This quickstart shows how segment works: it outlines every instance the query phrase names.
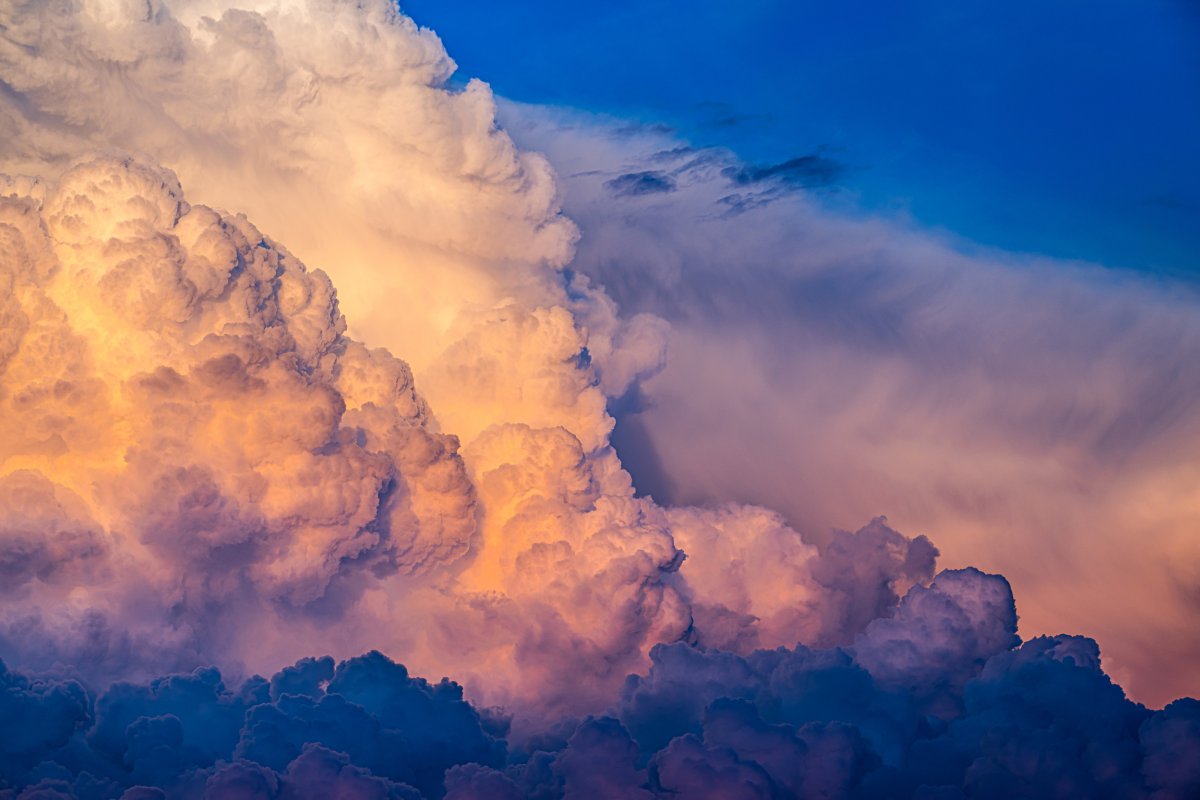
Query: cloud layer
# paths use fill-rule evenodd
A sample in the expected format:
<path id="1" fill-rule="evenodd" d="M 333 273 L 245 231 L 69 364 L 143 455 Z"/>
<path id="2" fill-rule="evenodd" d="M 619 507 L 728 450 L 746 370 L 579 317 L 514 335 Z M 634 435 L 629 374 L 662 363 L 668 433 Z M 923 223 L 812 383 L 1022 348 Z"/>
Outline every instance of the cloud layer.
<path id="1" fill-rule="evenodd" d="M 214 668 L 111 686 L 96 696 L 77 682 L 34 679 L 0 666 L 0 708 L 11 721 L 0 741 L 0 768 L 14 798 L 255 798 L 451 798 L 455 800 L 516 800 L 524 798 L 1007 798 L 1101 797 L 1183 800 L 1200 790 L 1200 703 L 1183 699 L 1156 713 L 1132 702 L 1100 671 L 1096 643 L 1080 637 L 1038 638 L 1017 646 L 1012 595 L 1004 578 L 967 570 L 944 572 L 927 588 L 912 588 L 891 619 L 874 622 L 849 648 L 813 649 L 801 646 L 737 654 L 678 643 L 655 647 L 648 672 L 631 677 L 607 714 L 562 722 L 530 738 L 511 741 L 506 717 L 470 706 L 454 682 L 428 683 L 377 652 L 336 663 L 328 657 L 304 659 L 266 679 L 254 676 L 235 688 Z"/>
<path id="2" fill-rule="evenodd" d="M 671 322 L 671 345 L 666 367 L 618 405 L 616 444 L 641 489 L 670 504 L 744 501 L 776 508 L 812 542 L 882 512 L 900 529 L 927 532 L 951 565 L 985 564 L 1006 573 L 1026 603 L 1022 630 L 1031 635 L 1081 629 L 1099 638 L 1108 663 L 1139 698 L 1156 704 L 1199 689 L 1191 665 L 1200 649 L 1196 591 L 1200 583 L 1194 453 L 1200 441 L 1200 319 L 1195 288 L 1092 265 L 980 249 L 897 218 L 864 216 L 836 187 L 817 195 L 793 185 L 784 170 L 744 170 L 730 153 L 693 149 L 665 134 L 566 112 L 508 105 L 501 116 L 519 142 L 545 151 L 561 172 L 565 207 L 584 232 L 573 268 L 586 272 L 630 313 L 654 313 Z M 649 170 L 672 191 L 630 193 Z"/>

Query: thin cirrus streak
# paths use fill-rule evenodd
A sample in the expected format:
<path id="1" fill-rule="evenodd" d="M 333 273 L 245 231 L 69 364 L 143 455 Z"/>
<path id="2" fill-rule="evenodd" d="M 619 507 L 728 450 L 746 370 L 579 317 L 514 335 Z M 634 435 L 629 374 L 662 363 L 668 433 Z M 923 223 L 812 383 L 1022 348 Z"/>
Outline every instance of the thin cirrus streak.
<path id="1" fill-rule="evenodd" d="M 0 490 L 3 597 L 0 619 L 4 718 L 21 721 L 0 733 L 0 790 L 16 797 L 286 797 L 1019 796 L 1069 787 L 1089 795 L 1185 797 L 1198 780 L 1184 757 L 1197 747 L 1195 702 L 1153 713 L 1133 703 L 1101 672 L 1095 643 L 1071 636 L 1020 643 L 1008 581 L 971 569 L 935 572 L 936 549 L 925 537 L 907 538 L 880 520 L 809 543 L 775 511 L 740 504 L 666 507 L 639 496 L 610 443 L 609 404 L 663 369 L 668 325 L 657 313 L 628 314 L 570 263 L 578 229 L 560 213 L 558 184 L 545 158 L 520 150 L 495 123 L 495 100 L 482 83 L 448 91 L 452 65 L 438 41 L 387 4 L 311 1 L 222 8 L 209 2 L 20 4 L 0 6 L 0 166 L 0 278 L 2 286 Z M 463 681 L 427 684 L 393 661 Z M 1052 754 L 1042 764 L 1011 756 L 1032 748 Z"/>

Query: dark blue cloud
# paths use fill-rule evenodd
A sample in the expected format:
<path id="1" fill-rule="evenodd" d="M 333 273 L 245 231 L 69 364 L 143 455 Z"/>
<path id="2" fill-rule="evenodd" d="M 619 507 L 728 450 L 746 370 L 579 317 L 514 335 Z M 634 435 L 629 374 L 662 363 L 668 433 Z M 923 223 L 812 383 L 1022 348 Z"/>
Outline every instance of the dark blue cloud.
<path id="1" fill-rule="evenodd" d="M 64 746 L 78 731 L 92 724 L 92 711 L 90 699 L 81 685 L 73 681 L 42 681 L 12 672 L 0 661 L 0 773 L 7 775 L 35 765 L 47 754 Z"/>
<path id="2" fill-rule="evenodd" d="M 353 765 L 347 755 L 311 743 L 304 746 L 301 753 L 289 763 L 282 775 L 255 763 L 242 761 L 222 767 L 205 782 L 205 796 L 216 798 L 243 798 L 257 800 L 326 800 L 331 797 L 340 800 L 420 800 L 422 796 L 415 788 L 371 774 L 369 770 Z"/>
<path id="3" fill-rule="evenodd" d="M 446 770 L 460 763 L 502 768 L 506 760 L 503 718 L 480 713 L 463 699 L 461 687 L 447 680 L 430 684 L 376 652 L 335 665 L 330 658 L 305 659 L 266 680 L 255 676 L 236 689 L 229 688 L 218 671 L 211 668 L 156 679 L 144 684 L 117 683 L 95 697 L 76 682 L 39 680 L 0 669 L 0 797 L 55 796 L 90 798 L 187 797 L 291 799 L 441 797 Z"/>
<path id="4" fill-rule="evenodd" d="M 1193 699 L 1181 699 L 1169 705 L 1161 712 L 1146 719 L 1139 730 L 1142 755 L 1142 769 L 1148 789 L 1163 797 L 1200 797 L 1200 701 Z"/>
<path id="5" fill-rule="evenodd" d="M 811 189 L 828 187 L 838 182 L 846 172 L 845 165 L 836 160 L 820 154 L 807 154 L 773 164 L 746 164 L 727 167 L 723 172 L 726 177 L 737 185 L 746 186 L 754 184 L 773 183 L 786 187 Z"/>
<path id="6" fill-rule="evenodd" d="M 470 706 L 454 682 L 429 683 L 377 652 L 336 664 L 329 658 L 307 658 L 267 679 L 255 677 L 232 689 L 214 668 L 110 687 L 96 697 L 77 682 L 35 678 L 0 668 L 0 799 L 9 800 L 498 800 L 857 798 L 868 799 L 1100 798 L 1184 800 L 1200 793 L 1200 701 L 1180 700 L 1157 713 L 1131 701 L 1102 671 L 1095 641 L 1068 635 L 1018 642 L 1012 594 L 1004 578 L 969 569 L 943 572 L 927 586 L 918 585 L 844 647 L 782 648 L 740 655 L 679 643 L 656 646 L 646 675 L 631 676 L 609 715 L 558 721 L 509 744 L 505 717 Z"/>
<path id="7" fill-rule="evenodd" d="M 630 196 L 671 193 L 676 187 L 675 181 L 670 175 L 659 171 L 644 171 L 640 172 L 623 174 L 606 182 L 606 186 L 615 194 L 621 196 Z"/>

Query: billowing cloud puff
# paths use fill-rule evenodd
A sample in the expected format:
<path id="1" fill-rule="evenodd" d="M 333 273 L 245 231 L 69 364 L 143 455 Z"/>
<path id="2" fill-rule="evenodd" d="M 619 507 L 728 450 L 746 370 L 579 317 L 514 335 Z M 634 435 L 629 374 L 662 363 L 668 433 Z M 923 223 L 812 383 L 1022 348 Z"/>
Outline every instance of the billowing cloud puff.
<path id="1" fill-rule="evenodd" d="M 468 456 L 484 511 L 480 546 L 457 582 L 465 608 L 452 608 L 440 621 L 448 637 L 468 637 L 481 655 L 494 648 L 514 648 L 526 692 L 536 686 L 536 696 L 524 700 L 580 708 L 601 708 L 629 671 L 639 668 L 653 643 L 682 639 L 690 623 L 688 607 L 679 590 L 676 573 L 684 557 L 660 518 L 662 512 L 649 501 L 634 498 L 630 481 L 610 452 L 603 458 L 587 458 L 579 441 L 563 428 L 541 429 L 510 425 L 493 427 L 471 445 Z M 461 666 L 470 674 L 480 667 L 467 663 Z"/>
<path id="2" fill-rule="evenodd" d="M 475 378 L 463 377 L 464 395 L 480 411 L 521 400 L 471 395 L 481 369 L 500 387 L 514 387 L 509 367 L 552 352 L 555 368 L 521 391 L 542 399 L 562 390 L 561 409 L 573 409 L 602 425 L 586 442 L 550 414 L 534 425 L 493 421 L 473 427 L 461 458 L 456 438 L 442 434 L 404 362 L 348 338 L 329 279 L 307 269 L 245 220 L 187 203 L 172 173 L 125 158 L 83 160 L 56 181 L 18 183 L 3 204 L 13 221 L 3 229 L 16 244 L 2 256 L 22 328 L 4 368 L 2 399 L 18 433 L 3 442 L 4 568 L 12 575 L 0 638 L 7 658 L 32 667 L 72 667 L 96 678 L 146 674 L 155 664 L 188 667 L 215 661 L 250 670 L 303 654 L 304 643 L 319 642 L 340 656 L 379 645 L 429 671 L 459 676 L 479 700 L 521 709 L 522 718 L 605 709 L 629 673 L 644 669 L 655 643 L 681 641 L 745 652 L 763 646 L 847 642 L 896 604 L 897 593 L 930 577 L 935 551 L 924 539 L 909 540 L 877 521 L 855 534 L 838 533 L 822 554 L 770 512 L 749 506 L 669 510 L 639 496 L 606 440 L 609 421 L 574 318 L 565 308 L 527 315 L 519 336 L 480 336 Z"/>
<path id="3" fill-rule="evenodd" d="M 888 527 L 882 517 L 855 532 L 834 531 L 823 553 L 808 543 L 775 512 L 752 506 L 729 505 L 712 509 L 681 507 L 667 511 L 673 538 L 688 556 L 681 570 L 692 593 L 694 628 L 700 644 L 741 652 L 760 647 L 789 646 L 799 642 L 822 645 L 847 643 L 871 621 L 888 615 L 897 603 L 897 594 L 932 577 L 937 551 L 925 537 L 910 539 Z"/>
<path id="4" fill-rule="evenodd" d="M 970 568 L 966 570 L 942 572 L 929 587 L 913 586 L 892 616 L 873 620 L 853 644 L 854 657 L 880 684 L 901 687 L 934 708 L 944 695 L 955 696 L 988 658 L 1009 649 L 1018 643 L 1016 610 L 1009 583 L 1001 576 L 989 576 Z"/>
<path id="5" fill-rule="evenodd" d="M 134 153 L 175 170 L 196 200 L 246 213 L 268 233 L 334 276 L 355 332 L 374 346 L 385 346 L 412 362 L 445 428 L 468 440 L 495 421 L 568 427 L 590 451 L 602 445 L 610 426 L 602 390 L 619 394 L 638 376 L 662 366 L 664 326 L 648 316 L 620 321 L 613 304 L 581 275 L 563 275 L 577 232 L 559 212 L 556 181 L 544 157 L 519 150 L 495 122 L 495 102 L 487 86 L 475 80 L 453 92 L 446 85 L 454 67 L 434 33 L 419 28 L 386 0 L 216 3 L 199 0 L 139 3 L 74 1 L 54 7 L 25 3 L 1 9 L 0 73 L 9 91 L 0 105 L 0 171 L 54 178 L 79 155 L 99 149 Z"/>
<path id="6" fill-rule="evenodd" d="M 52 9 L 32 4 L 10 5 L 5 12 L 6 35 L 0 63 L 12 92 L 30 103 L 4 103 L 5 158 L 28 174 L 61 169 L 80 152 L 104 143 L 133 148 L 175 164 L 200 194 L 231 179 L 237 192 L 259 180 L 306 178 L 311 191 L 291 204 L 293 212 L 334 185 L 356 191 L 339 193 L 373 223 L 413 239 L 475 255 L 524 260 L 529 252 L 562 263 L 574 233 L 570 223 L 554 220 L 555 185 L 544 159 L 517 151 L 495 126 L 491 93 L 479 81 L 454 94 L 443 89 L 454 67 L 434 33 L 420 29 L 388 3 L 282 3 L 253 0 L 233 7 L 203 0 L 142 3 L 79 0 Z M 477 193 L 475 204 L 455 209 L 449 200 L 471 184 Z M 245 191 L 249 204 L 263 201 L 267 191 Z M 254 174 L 238 174 L 240 166 L 257 165 Z"/>
<path id="7" fill-rule="evenodd" d="M 150 597 L 178 641 L 228 650 L 215 621 L 235 598 L 249 597 L 266 615 L 304 609 L 360 573 L 424 573 L 461 557 L 474 533 L 474 495 L 453 438 L 435 432 L 407 367 L 390 355 L 347 339 L 328 277 L 305 268 L 245 221 L 186 203 L 173 174 L 123 159 L 80 162 L 55 183 L 0 198 L 0 227 L 10 244 L 0 255 L 9 313 L 20 321 L 3 365 L 0 399 L 9 432 L 0 443 L 0 492 L 4 499 L 0 535 L 5 593 L 18 596 L 4 608 L 6 635 L 18 637 L 30 614 L 57 613 L 74 626 L 97 610 L 147 620 L 155 612 L 137 607 Z M 61 634 L 47 617 L 45 636 Z"/>

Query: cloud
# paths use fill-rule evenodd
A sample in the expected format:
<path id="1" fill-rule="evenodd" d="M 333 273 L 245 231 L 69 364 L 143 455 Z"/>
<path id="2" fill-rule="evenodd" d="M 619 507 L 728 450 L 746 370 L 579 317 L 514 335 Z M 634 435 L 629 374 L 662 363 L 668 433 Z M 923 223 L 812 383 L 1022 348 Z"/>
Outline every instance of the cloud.
<path id="1" fill-rule="evenodd" d="M 481 765 L 470 764 L 453 767 L 446 772 L 446 796 L 447 800 L 519 800 L 522 796 L 516 784 L 503 773 Z"/>
<path id="2" fill-rule="evenodd" d="M 119 797 L 125 791 L 161 789 L 169 796 L 300 798 L 416 798 L 441 796 L 445 770 L 454 765 L 504 766 L 504 735 L 462 699 L 462 689 L 448 680 L 435 684 L 409 676 L 405 669 L 375 652 L 339 663 L 314 695 L 267 693 L 268 681 L 255 676 L 238 688 L 229 687 L 215 668 L 161 677 L 142 684 L 119 683 L 92 697 L 76 683 L 46 684 L 4 671 L 9 719 L 27 722 L 9 733 L 4 747 L 5 767 L 0 790 L 52 781 L 65 788 L 65 796 Z M 309 659 L 295 669 L 326 663 L 326 659 Z M 285 684 L 280 673 L 271 680 L 270 686 Z"/>
<path id="3" fill-rule="evenodd" d="M 854 657 L 881 685 L 901 687 L 927 708 L 934 708 L 957 693 L 987 659 L 1018 645 L 1016 609 L 1009 584 L 1002 576 L 986 575 L 972 568 L 958 571 L 944 571 L 927 587 L 915 586 L 908 592 L 892 616 L 874 619 L 853 644 Z"/>
<path id="4" fill-rule="evenodd" d="M 844 165 L 826 156 L 818 154 L 806 154 L 776 164 L 756 165 L 738 165 L 726 167 L 721 173 L 736 185 L 744 186 L 769 182 L 776 182 L 783 185 L 797 188 L 812 189 L 827 187 L 838 181 L 846 170 Z"/>
<path id="5" fill-rule="evenodd" d="M 630 681 L 619 714 L 642 745 L 667 763 L 679 752 L 689 752 L 699 774 L 736 764 L 755 764 L 791 796 L 885 796 L 1050 797 L 1067 785 L 1072 796 L 1149 796 L 1157 777 L 1143 784 L 1142 755 L 1152 748 L 1182 746 L 1186 724 L 1166 721 L 1185 718 L 1187 705 L 1155 713 L 1129 701 L 1101 670 L 1095 642 L 1077 637 L 1037 638 L 1017 647 L 1011 632 L 1016 619 L 1002 608 L 1012 602 L 1002 579 L 969 571 L 942 573 L 929 588 L 911 588 L 893 620 L 878 620 L 850 649 L 757 651 L 744 658 L 715 651 L 702 652 L 677 645 L 656 649 L 650 673 Z M 945 602 L 962 614 L 962 627 L 949 635 Z M 913 629 L 914 635 L 905 646 L 882 629 Z M 1180 738 L 1155 736 L 1170 724 Z M 928 648 L 922 657 L 913 658 L 914 647 Z M 928 688 L 937 686 L 943 694 L 936 700 Z M 930 602 L 938 592 L 945 592 L 944 601 Z M 1182 774 L 1172 786 L 1187 786 Z"/>
<path id="6" fill-rule="evenodd" d="M 4 527 L 0 534 L 0 573 L 5 578 L 0 593 L 19 596 L 35 580 L 41 583 L 89 583 L 92 579 L 90 565 L 105 561 L 107 546 L 96 524 L 87 514 L 86 508 L 78 496 L 63 487 L 57 486 L 35 471 L 16 471 L 0 479 L 0 505 L 10 510 L 2 522 Z"/>
<path id="7" fill-rule="evenodd" d="M 651 767 L 656 782 L 667 795 L 692 797 L 702 800 L 725 798 L 744 800 L 772 797 L 775 793 L 774 784 L 761 766 L 741 761 L 731 749 L 706 747 L 698 737 L 689 734 L 672 740 L 668 747 L 656 755 Z"/>
<path id="8" fill-rule="evenodd" d="M 772 174 L 718 150 L 698 150 L 675 138 L 647 133 L 637 138 L 609 136 L 606 120 L 568 111 L 507 104 L 500 116 L 519 143 L 545 152 L 561 173 L 565 208 L 586 233 L 574 262 L 627 311 L 656 314 L 671 324 L 670 356 L 664 370 L 640 384 L 636 405 L 620 407 L 614 439 L 637 483 L 669 505 L 747 503 L 774 508 L 808 541 L 823 549 L 834 529 L 851 529 L 882 513 L 900 530 L 925 532 L 952 566 L 982 565 L 1006 574 L 1026 602 L 1021 626 L 1026 634 L 1082 630 L 1098 636 L 1110 667 L 1141 699 L 1160 704 L 1198 687 L 1188 665 L 1200 648 L 1193 601 L 1200 555 L 1189 542 L 1197 514 L 1191 453 L 1200 434 L 1197 318 L 1194 291 L 1152 276 L 975 247 L 895 214 L 868 214 L 843 199 L 799 190 L 765 198 L 738 182 Z M 677 186 L 665 205 L 612 196 L 603 176 L 647 169 L 672 174 Z"/>
<path id="9" fill-rule="evenodd" d="M 614 193 L 619 196 L 631 196 L 670 193 L 675 189 L 675 180 L 669 175 L 659 171 L 645 171 L 620 175 L 606 182 L 606 186 Z"/>
<path id="10" fill-rule="evenodd" d="M 787 646 L 800 642 L 823 645 L 848 643 L 872 621 L 891 614 L 902 591 L 932 578 L 937 550 L 923 537 L 908 539 L 878 519 L 854 533 L 837 532 L 823 554 L 775 513 L 758 507 L 729 505 L 712 509 L 676 508 L 667 512 L 675 543 L 687 554 L 680 570 L 691 593 L 694 636 L 699 644 L 740 652 L 758 647 Z"/>
<path id="11" fill-rule="evenodd" d="M 51 752 L 65 745 L 77 731 L 90 725 L 93 720 L 90 703 L 83 687 L 75 681 L 41 680 L 12 672 L 0 662 L 0 684 L 4 690 L 0 703 L 7 723 L 0 734 L 0 752 L 4 775 L 10 775 L 39 763 L 47 752 Z"/>
<path id="12" fill-rule="evenodd" d="M 5 438 L 2 470 L 38 470 L 59 494 L 74 490 L 94 517 L 105 557 L 93 556 L 81 530 L 39 554 L 22 538 L 14 518 L 13 570 L 47 574 L 5 614 L 4 652 L 31 664 L 64 664 L 116 676 L 152 663 L 180 667 L 217 660 L 250 669 L 303 654 L 297 643 L 316 639 L 342 655 L 377 646 L 405 652 L 434 672 L 478 664 L 481 652 L 511 663 L 521 620 L 544 615 L 548 642 L 585 643 L 596 632 L 598 649 L 643 659 L 661 595 L 669 607 L 673 590 L 658 585 L 676 558 L 669 536 L 619 509 L 609 538 L 630 562 L 613 586 L 646 586 L 649 620 L 635 619 L 639 603 L 613 612 L 624 621 L 612 624 L 570 611 L 568 591 L 545 613 L 496 595 L 497 576 L 481 576 L 488 537 L 503 536 L 511 497 L 502 489 L 481 507 L 458 445 L 478 442 L 469 452 L 486 453 L 485 431 L 527 429 L 605 476 L 594 496 L 618 507 L 632 492 L 606 445 L 613 420 L 605 412 L 607 394 L 618 394 L 662 364 L 666 326 L 651 316 L 619 317 L 616 307 L 586 276 L 561 271 L 575 238 L 574 226 L 557 212 L 557 188 L 545 159 L 518 149 L 495 127 L 493 99 L 485 84 L 473 82 L 460 92 L 446 88 L 453 66 L 437 39 L 384 2 L 243 5 L 234 9 L 201 2 L 137 5 L 81 3 L 51 13 L 38 5 L 4 10 L 0 71 L 10 91 L 0 105 L 0 164 L 18 176 L 6 180 L 5 278 L 23 286 L 0 312 L 12 320 L 0 350 L 21 436 Z M 46 569 L 47 553 L 64 569 L 108 576 L 65 603 L 67 588 L 55 595 Z M 480 625 L 500 606 L 513 623 L 498 637 L 480 643 L 458 640 L 451 631 Z M 324 272 L 309 272 L 262 231 L 287 237 L 303 258 L 325 266 L 342 288 L 337 302 Z M 602 545 L 587 549 L 574 580 L 589 580 L 610 556 Z M 250 213 L 262 226 L 184 201 L 177 174 L 196 199 Z M 483 686 L 505 687 L 525 680 L 516 669 L 481 678 Z M 147 574 L 147 586 L 133 587 L 119 577 L 132 569 Z M 686 609 L 676 602 L 664 619 L 686 627 Z M 346 336 L 341 307 L 350 309 L 359 338 Z M 554 652 L 533 640 L 517 653 Z M 91 161 L 94 152 L 136 153 Z M 625 662 L 606 668 L 619 683 Z M 630 631 L 632 643 L 604 638 Z"/>
<path id="13" fill-rule="evenodd" d="M 2 259 L 25 330 L 14 341 L 3 378 L 4 403 L 22 436 L 6 440 L 5 564 L 14 578 L 0 629 L 0 646 L 13 663 L 105 681 L 217 663 L 243 674 L 301 654 L 315 640 L 341 657 L 369 647 L 383 647 L 437 673 L 458 675 L 477 699 L 518 709 L 522 726 L 553 715 L 601 711 L 658 642 L 685 641 L 744 652 L 756 647 L 849 641 L 911 585 L 931 578 L 934 550 L 876 523 L 821 553 L 773 513 L 750 505 L 668 510 L 640 497 L 607 441 L 606 394 L 627 393 L 665 333 L 656 317 L 635 316 L 607 337 L 584 338 L 575 314 L 616 318 L 617 309 L 580 276 L 564 274 L 563 283 L 582 288 L 572 307 L 498 309 L 426 372 L 433 380 L 461 381 L 467 363 L 478 391 L 457 401 L 466 447 L 440 429 L 405 362 L 350 338 L 329 278 L 307 268 L 245 220 L 188 203 L 173 173 L 128 158 L 98 157 L 3 201 L 23 227 L 7 226 L 17 245 Z M 332 668 L 331 662 L 300 662 L 270 691 L 314 695 Z M 511 407 L 536 424 L 505 422 Z M 592 363 L 591 352 L 610 366 L 601 377 Z M 546 398 L 540 410 L 526 407 L 526 397 Z"/>
<path id="14" fill-rule="evenodd" d="M 385 3 L 218 6 L 181 1 L 144 7 L 84 3 L 50 14 L 36 5 L 5 10 L 0 69 L 11 93 L 0 107 L 6 129 L 0 164 L 26 178 L 4 179 L 11 200 L 4 273 L 24 282 L 48 319 L 24 337 L 31 306 L 20 292 L 0 310 L 15 320 L 4 346 L 6 399 L 20 403 L 23 438 L 6 439 L 2 471 L 37 469 L 61 496 L 78 488 L 102 546 L 88 548 L 87 515 L 55 545 L 27 542 L 13 517 L 12 569 L 44 577 L 6 610 L 2 652 L 29 665 L 72 665 L 104 678 L 216 661 L 250 670 L 304 654 L 298 643 L 319 641 L 341 656 L 376 646 L 403 652 L 432 671 L 465 673 L 474 690 L 503 700 L 543 693 L 540 681 L 514 664 L 542 660 L 551 676 L 559 648 L 589 647 L 605 686 L 619 682 L 658 638 L 687 628 L 687 610 L 667 583 L 678 556 L 667 532 L 640 524 L 630 485 L 607 447 L 606 400 L 662 365 L 666 326 L 648 314 L 627 318 L 581 274 L 563 272 L 576 229 L 558 213 L 553 175 L 543 158 L 518 150 L 495 125 L 491 92 L 478 81 L 457 92 L 445 87 L 453 66 L 436 39 Z M 499 540 L 519 527 L 505 508 L 517 500 L 501 482 L 482 507 L 458 445 L 480 454 L 526 440 L 567 452 L 603 508 L 579 525 L 578 557 L 536 568 L 540 551 L 503 565 L 506 575 L 484 574 Z M 614 590 L 633 592 L 628 606 L 578 611 L 565 587 L 549 604 L 516 576 L 518 568 L 587 586 L 596 568 Z M 177 173 L 195 198 L 247 212 L 336 276 L 342 294 L 247 221 L 183 201 Z M 101 575 L 87 592 L 52 592 L 49 560 L 63 575 Z M 489 470 L 521 471 L 526 456 L 496 451 Z M 345 335 L 344 304 L 369 343 Z M 581 704 L 562 675 L 559 702 Z M 482 654 L 512 667 L 479 671 Z M 132 569 L 148 576 L 144 587 L 121 580 Z M 549 495 L 558 476 L 533 470 Z M 94 150 L 139 154 L 89 161 Z M 415 372 L 379 345 L 407 354 Z M 478 642 L 456 635 L 475 627 Z M 492 630 L 495 613 L 510 621 Z"/>
<path id="15" fill-rule="evenodd" d="M 243 212 L 307 263 L 321 266 L 334 276 L 358 338 L 403 354 L 419 373 L 479 326 L 498 328 L 497 309 L 508 305 L 524 314 L 570 304 L 557 270 L 569 259 L 577 229 L 558 210 L 555 177 L 543 157 L 519 150 L 494 123 L 495 103 L 488 86 L 474 80 L 459 92 L 446 88 L 454 66 L 434 34 L 417 26 L 384 0 L 364 4 L 247 2 L 230 7 L 198 0 L 151 4 L 79 3 L 53 13 L 39 5 L 12 7 L 4 15 L 7 37 L 0 47 L 0 70 L 11 93 L 0 109 L 5 135 L 0 151 L 0 171 L 55 179 L 76 157 L 97 150 L 125 152 L 172 168 L 198 202 Z M 444 424 L 460 428 L 456 398 L 473 365 L 466 363 L 450 386 L 431 379 L 423 382 Z M 587 330 L 609 338 L 615 320 L 586 319 Z M 535 359 L 526 370 L 548 369 L 554 363 Z"/>
<path id="16" fill-rule="evenodd" d="M 395 798 L 586 798 L 605 797 L 872 798 L 1112 796 L 1161 799 L 1187 797 L 1196 788 L 1190 755 L 1200 744 L 1196 701 L 1181 700 L 1158 712 L 1134 703 L 1101 671 L 1096 642 L 1080 637 L 1043 637 L 1020 643 L 1012 637 L 1011 596 L 1003 579 L 975 571 L 951 571 L 907 592 L 886 632 L 870 626 L 851 648 L 780 648 L 737 654 L 676 643 L 655 648 L 651 670 L 631 677 L 611 715 L 562 720 L 517 743 L 509 741 L 506 721 L 465 701 L 461 687 L 449 681 L 430 683 L 376 652 L 335 664 L 328 658 L 306 658 L 272 676 L 230 686 L 215 668 L 114 685 L 95 695 L 78 683 L 41 681 L 1 668 L 7 717 L 32 723 L 8 728 L 1 742 L 2 790 L 14 797 Z M 908 646 L 877 647 L 881 639 L 897 643 L 899 629 L 913 632 Z M 945 654 L 913 660 L 914 645 Z M 945 622 L 957 619 L 953 638 Z"/>
<path id="17" fill-rule="evenodd" d="M 103 158 L 73 166 L 43 197 L 5 197 L 6 232 L 18 242 L 0 261 L 24 324 L 5 364 L 3 404 L 15 435 L 5 437 L 3 549 L 13 600 L 3 611 L 7 638 L 33 637 L 65 662 L 105 669 L 92 658 L 63 651 L 96 614 L 122 619 L 142 663 L 108 666 L 134 670 L 160 660 L 149 644 L 167 626 L 175 647 L 232 655 L 227 613 L 243 603 L 264 619 L 306 609 L 365 572 L 426 573 L 463 555 L 474 532 L 474 495 L 453 439 L 436 432 L 404 362 L 347 339 L 328 277 L 305 269 L 246 222 L 185 202 L 173 174 L 126 160 Z M 145 583 L 123 580 L 134 569 Z M 145 595 L 161 599 L 139 609 Z M 45 620 L 30 629 L 27 615 Z M 166 609 L 154 622 L 154 606 Z"/>
<path id="18" fill-rule="evenodd" d="M 1200 772 L 1197 768 L 1197 755 L 1200 750 L 1200 702 L 1193 699 L 1183 699 L 1171 703 L 1160 713 L 1145 721 L 1139 730 L 1143 758 L 1143 769 L 1148 785 L 1156 797 L 1183 797 L 1200 789 Z"/>

